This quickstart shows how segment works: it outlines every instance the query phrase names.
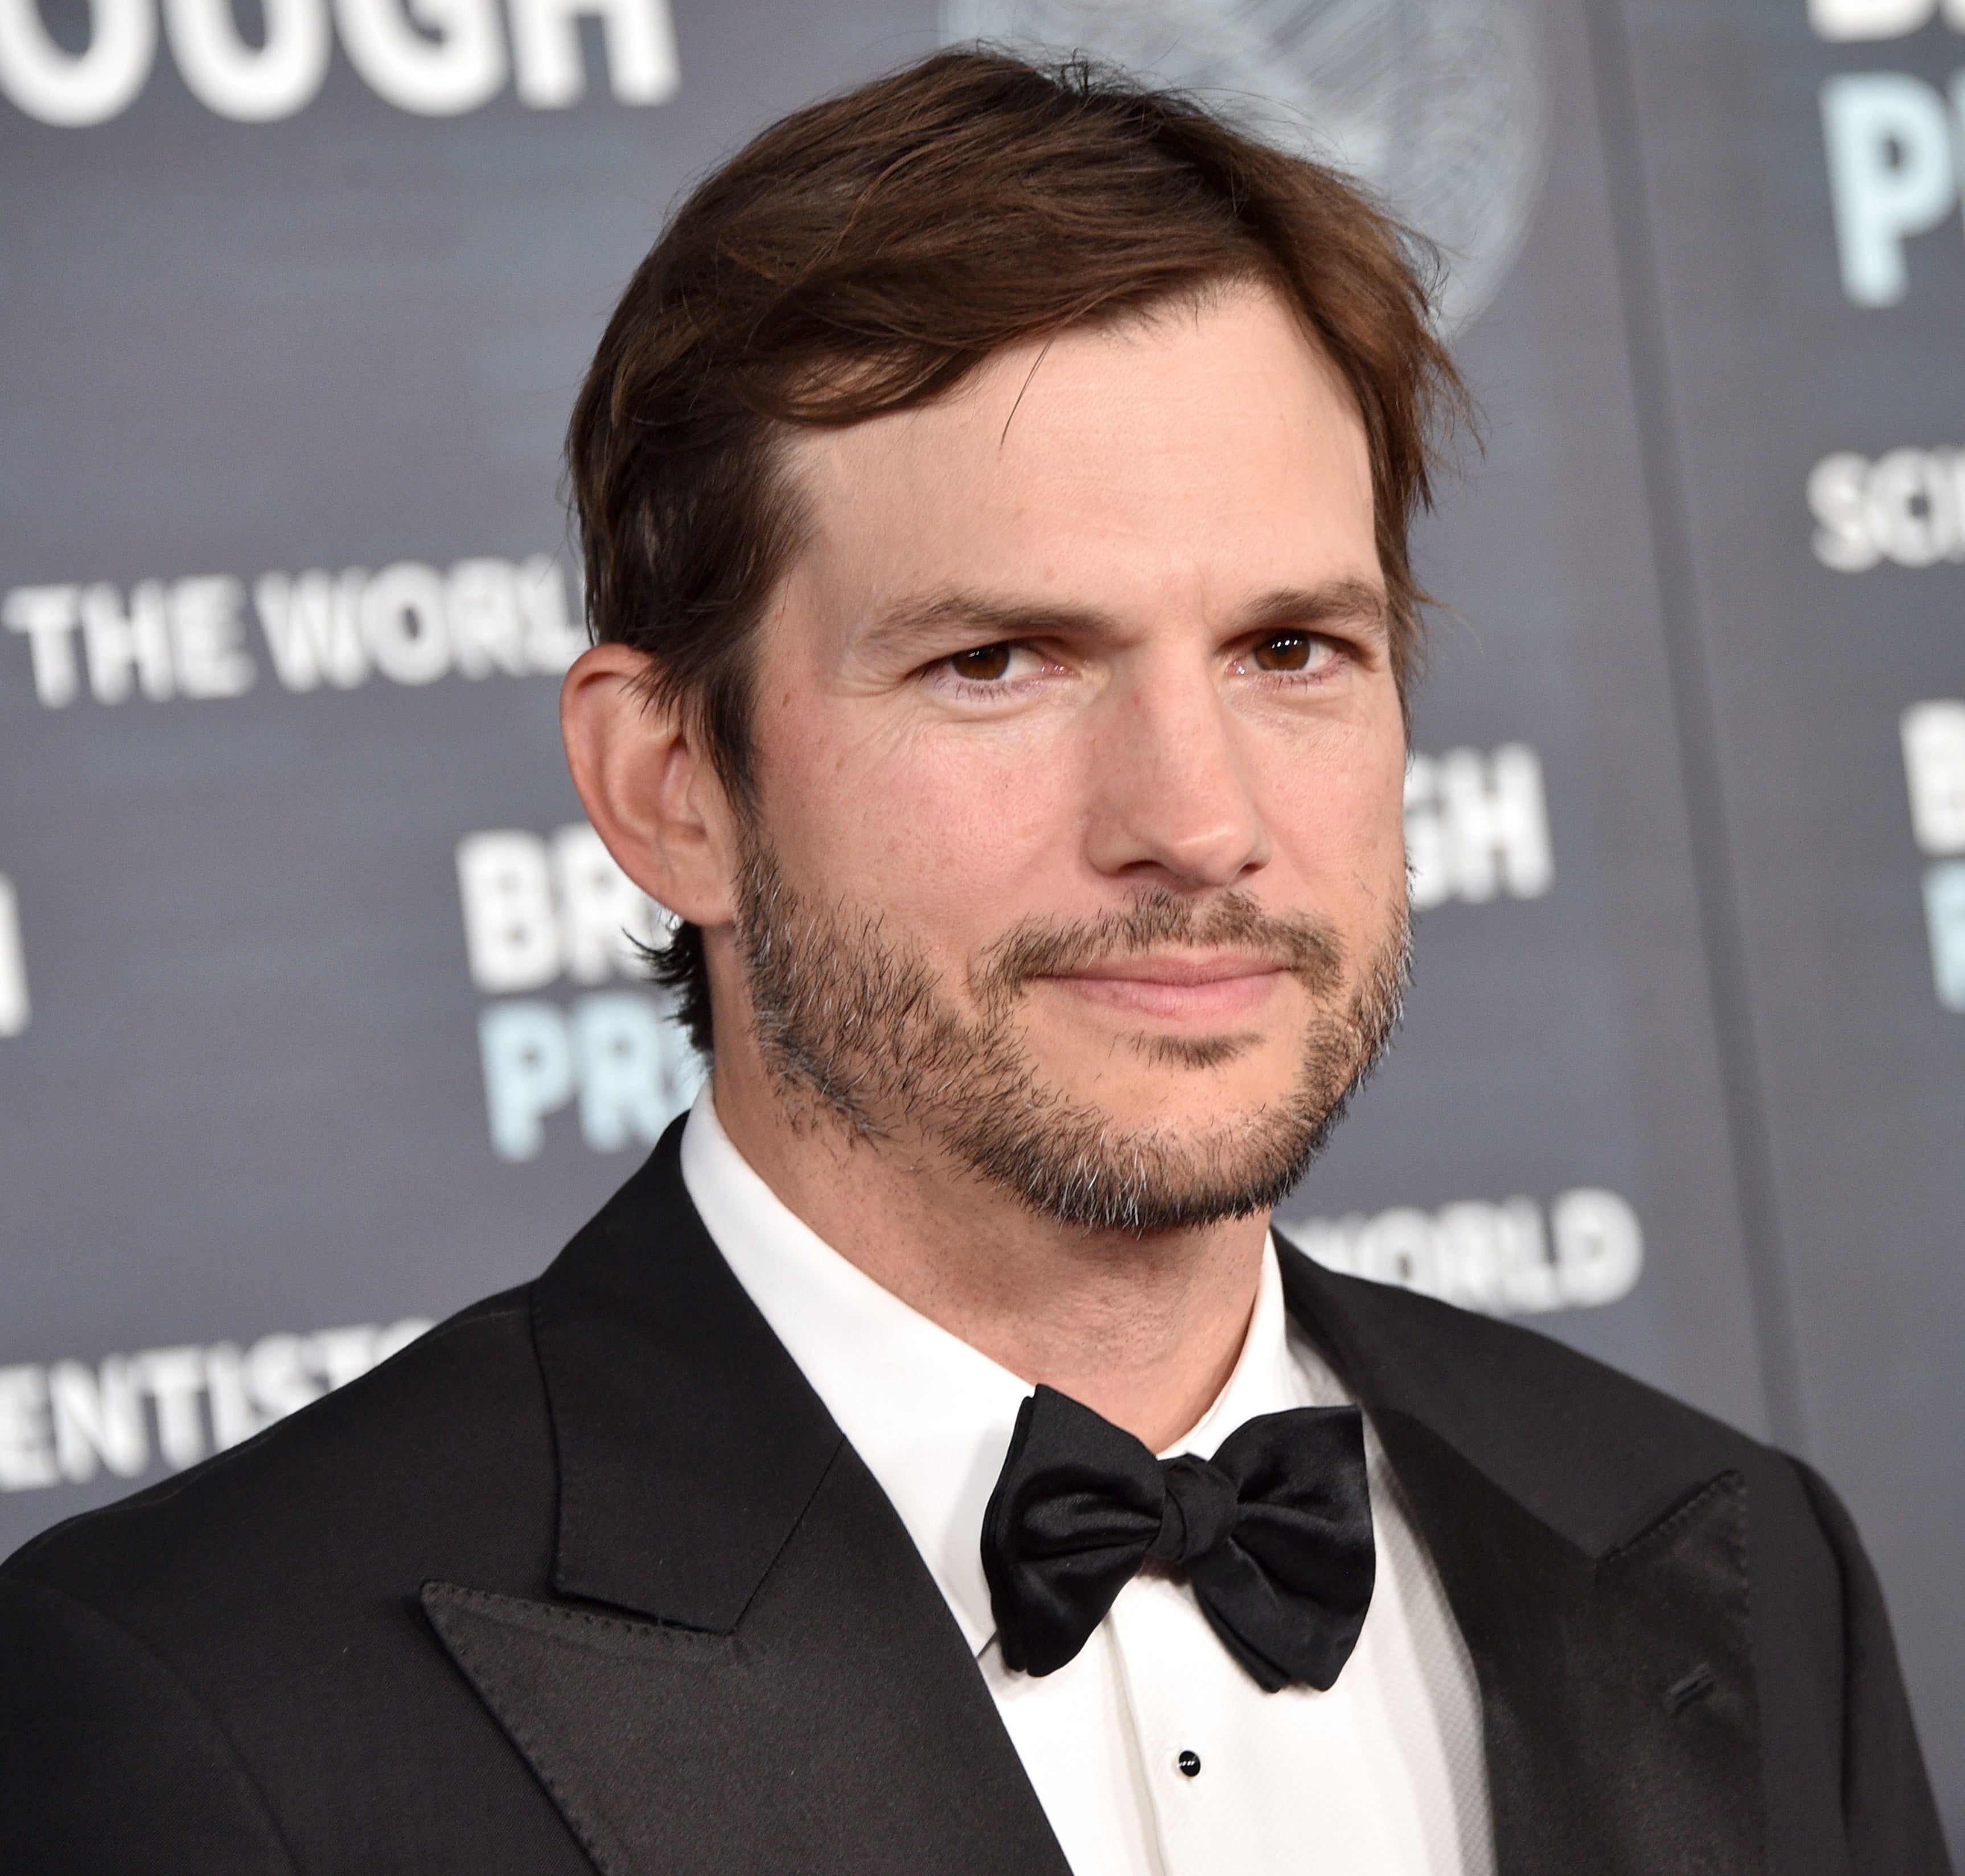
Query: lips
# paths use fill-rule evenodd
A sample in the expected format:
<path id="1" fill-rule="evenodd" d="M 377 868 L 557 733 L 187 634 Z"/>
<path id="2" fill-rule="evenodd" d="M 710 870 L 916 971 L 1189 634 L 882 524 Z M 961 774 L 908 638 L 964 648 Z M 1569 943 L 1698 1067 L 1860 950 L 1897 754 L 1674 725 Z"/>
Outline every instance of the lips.
<path id="1" fill-rule="evenodd" d="M 1273 957 L 1244 954 L 1187 955 L 1150 954 L 1141 957 L 1106 960 L 1079 970 L 1059 973 L 1065 980 L 1104 980 L 1185 986 L 1204 985 L 1244 978 L 1273 976 L 1284 972 L 1288 967 Z"/>
<path id="2" fill-rule="evenodd" d="M 1158 956 L 1111 960 L 1089 969 L 1054 975 L 1045 980 L 1070 995 L 1134 1017 L 1165 1022 L 1216 1025 L 1225 1019 L 1249 1016 L 1267 1001 L 1287 970 L 1271 958 L 1244 956 Z"/>

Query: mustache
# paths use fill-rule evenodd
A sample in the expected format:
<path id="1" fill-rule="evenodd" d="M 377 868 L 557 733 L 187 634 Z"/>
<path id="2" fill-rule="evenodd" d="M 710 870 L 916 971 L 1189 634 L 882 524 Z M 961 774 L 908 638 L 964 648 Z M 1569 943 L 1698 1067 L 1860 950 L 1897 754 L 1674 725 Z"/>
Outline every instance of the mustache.
<path id="1" fill-rule="evenodd" d="M 1252 952 L 1296 976 L 1313 994 L 1327 995 L 1340 988 L 1343 978 L 1343 948 L 1329 925 L 1311 917 L 1272 913 L 1246 893 L 1230 890 L 1202 903 L 1165 889 L 1156 889 L 1120 907 L 1090 919 L 1058 922 L 1034 919 L 1013 928 L 990 946 L 971 973 L 974 994 L 985 1008 L 1001 1009 L 1034 977 L 1084 973 L 1100 963 L 1167 949 L 1233 949 Z"/>

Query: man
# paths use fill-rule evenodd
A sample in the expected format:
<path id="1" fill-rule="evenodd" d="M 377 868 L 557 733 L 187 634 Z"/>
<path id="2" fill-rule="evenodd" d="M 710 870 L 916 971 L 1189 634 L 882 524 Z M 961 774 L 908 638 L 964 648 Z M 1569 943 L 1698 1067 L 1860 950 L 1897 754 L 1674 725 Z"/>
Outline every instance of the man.
<path id="1" fill-rule="evenodd" d="M 1253 143 L 1187 105 L 1096 76 L 961 53 L 936 59 L 777 125 L 697 190 L 627 290 L 579 403 L 570 445 L 597 641 L 566 681 L 566 745 L 589 815 L 622 867 L 680 922 L 657 964 L 713 1069 L 696 1110 L 539 1280 L 446 1323 L 373 1376 L 184 1478 L 37 1540 L 1 1576 L 0 1844 L 13 1871 L 1243 1872 L 1940 1871 L 1946 1865 L 1875 1584 L 1844 1513 L 1806 1469 L 1539 1337 L 1313 1267 L 1267 1228 L 1394 1024 L 1406 965 L 1403 703 L 1417 652 L 1406 525 L 1427 491 L 1429 427 L 1459 396 L 1397 233 L 1339 179 Z"/>

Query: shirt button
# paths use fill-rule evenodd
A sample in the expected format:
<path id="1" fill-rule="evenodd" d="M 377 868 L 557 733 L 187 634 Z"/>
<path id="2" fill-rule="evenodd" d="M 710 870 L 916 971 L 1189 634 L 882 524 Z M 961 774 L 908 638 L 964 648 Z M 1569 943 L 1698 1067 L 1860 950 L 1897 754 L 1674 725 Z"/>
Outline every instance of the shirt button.
<path id="1" fill-rule="evenodd" d="M 1191 1778 L 1198 1775 L 1201 1768 L 1201 1762 L 1198 1754 L 1191 1749 L 1184 1749 L 1179 1754 L 1176 1762 L 1178 1769 L 1185 1776 Z"/>

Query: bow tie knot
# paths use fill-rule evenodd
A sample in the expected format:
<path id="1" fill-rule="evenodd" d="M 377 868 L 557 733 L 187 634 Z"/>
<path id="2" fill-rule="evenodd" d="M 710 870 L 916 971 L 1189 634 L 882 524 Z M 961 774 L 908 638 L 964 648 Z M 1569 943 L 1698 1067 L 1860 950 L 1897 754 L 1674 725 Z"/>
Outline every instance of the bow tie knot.
<path id="1" fill-rule="evenodd" d="M 1225 1440 L 1211 1461 L 1189 1453 L 1162 1462 L 1133 1436 L 1054 1390 L 1040 1385 L 1021 1406 L 1006 1460 L 985 1515 L 982 1549 L 1004 1660 L 1011 1668 L 1045 1675 L 1074 1659 L 1125 1585 L 1149 1559 L 1184 1570 L 1204 1614 L 1229 1651 L 1268 1691 L 1298 1681 L 1322 1690 L 1331 1685 L 1356 1645 L 1374 1587 L 1375 1556 L 1360 1413 L 1356 1407 L 1294 1409 L 1252 1418 Z"/>
<path id="2" fill-rule="evenodd" d="M 1216 1551 L 1233 1531 L 1240 1509 L 1234 1481 L 1214 1466 L 1191 1453 L 1161 1463 L 1162 1483 L 1165 1494 L 1159 1528 L 1151 1542 L 1148 1554 L 1156 1561 L 1176 1566 L 1187 1566 Z"/>

